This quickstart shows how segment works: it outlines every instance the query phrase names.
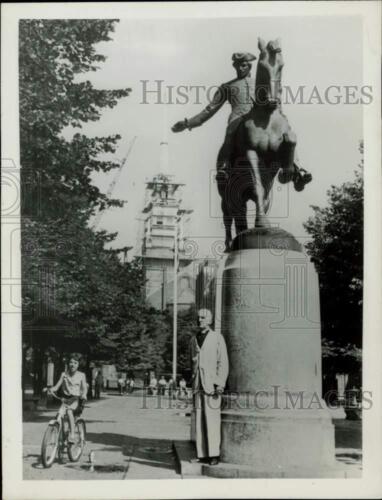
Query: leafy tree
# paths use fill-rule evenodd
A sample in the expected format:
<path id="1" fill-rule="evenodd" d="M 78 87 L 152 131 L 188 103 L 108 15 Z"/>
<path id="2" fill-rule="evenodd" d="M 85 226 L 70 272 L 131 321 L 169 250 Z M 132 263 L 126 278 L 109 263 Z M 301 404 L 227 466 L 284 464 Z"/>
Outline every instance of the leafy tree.
<path id="1" fill-rule="evenodd" d="M 39 182 L 45 188 L 40 199 L 40 217 L 69 219 L 75 210 L 91 215 L 97 207 L 103 209 L 110 206 L 121 206 L 121 200 L 110 200 L 91 183 L 91 175 L 95 172 L 107 172 L 119 166 L 116 162 L 98 159 L 100 153 L 114 153 L 119 135 L 91 138 L 77 132 L 69 142 L 61 134 L 66 127 L 81 128 L 84 122 L 99 120 L 103 109 L 115 107 L 119 99 L 128 95 L 131 89 L 102 90 L 94 88 L 90 81 L 78 78 L 83 74 L 98 70 L 98 64 L 105 60 L 104 56 L 96 52 L 95 45 L 100 42 L 111 40 L 110 32 L 114 31 L 116 20 L 21 20 L 19 26 L 19 40 L 20 134 L 21 164 L 24 169 L 31 169 L 39 175 Z"/>
<path id="2" fill-rule="evenodd" d="M 165 314 L 160 313 L 153 309 L 141 304 L 130 317 L 127 322 L 122 328 L 119 338 L 119 355 L 117 360 L 119 365 L 142 371 L 154 370 L 158 374 L 163 372 L 165 366 L 164 349 L 167 340 L 171 333 L 169 326 L 166 320 Z"/>
<path id="3" fill-rule="evenodd" d="M 360 370 L 362 362 L 362 350 L 353 344 L 340 345 L 334 341 L 325 339 L 322 350 L 323 360 L 323 368 L 325 372 L 330 372 L 333 368 L 340 373 L 355 373 Z"/>
<path id="4" fill-rule="evenodd" d="M 116 20 L 22 20 L 19 25 L 20 105 L 20 142 L 21 150 L 23 312 L 24 329 L 29 318 L 38 318 L 41 302 L 50 304 L 55 315 L 73 324 L 73 336 L 79 336 L 88 347 L 88 358 L 107 358 L 112 362 L 126 353 L 127 362 L 142 365 L 163 363 L 161 347 L 165 341 L 168 327 L 160 314 L 146 307 L 143 294 L 144 280 L 142 266 L 138 260 L 123 264 L 118 257 L 118 250 L 107 250 L 107 246 L 117 235 L 89 228 L 90 217 L 97 211 L 113 206 L 122 206 L 123 201 L 110 199 L 91 183 L 94 172 L 108 172 L 119 165 L 109 158 L 115 151 L 119 136 L 91 137 L 77 133 L 69 140 L 64 133 L 67 128 L 81 128 L 83 123 L 98 120 L 104 108 L 113 108 L 121 98 L 128 96 L 130 89 L 101 90 L 96 88 L 85 78 L 87 72 L 95 71 L 106 58 L 95 50 L 99 42 L 110 41 Z M 52 335 L 48 337 L 53 345 L 56 339 Z"/>
<path id="5" fill-rule="evenodd" d="M 306 247 L 319 274 L 322 324 L 322 328 L 324 343 L 324 365 L 328 367 L 330 358 L 336 365 L 338 369 L 344 369 L 346 365 L 350 371 L 360 366 L 359 349 L 362 345 L 363 268 L 363 192 L 362 161 L 359 170 L 355 171 L 355 179 L 338 186 L 332 186 L 328 192 L 328 205 L 323 208 L 313 206 L 314 215 L 303 225 L 312 238 Z M 360 150 L 362 155 L 363 148 L 361 144 Z"/>
<path id="6" fill-rule="evenodd" d="M 42 281 L 51 281 L 50 290 L 54 289 L 54 306 L 59 313 L 67 318 L 78 320 L 88 314 L 90 322 L 92 308 L 104 303 L 96 300 L 89 288 L 94 287 L 98 272 L 97 265 L 105 259 L 104 245 L 116 237 L 102 232 L 95 234 L 88 228 L 89 217 L 98 209 L 104 209 L 109 206 L 122 206 L 122 201 L 110 200 L 91 183 L 91 174 L 100 171 L 106 172 L 119 165 L 109 160 L 99 160 L 99 154 L 114 153 L 119 136 L 92 138 L 76 133 L 71 140 L 66 140 L 62 133 L 66 127 L 81 127 L 84 122 L 98 120 L 103 109 L 115 106 L 119 98 L 129 95 L 129 89 L 111 90 L 96 90 L 89 81 L 78 81 L 80 75 L 97 69 L 97 64 L 106 59 L 95 51 L 95 46 L 98 42 L 110 40 L 109 33 L 114 30 L 115 20 L 38 20 L 21 20 L 19 25 L 20 149 L 21 160 L 22 222 L 22 239 L 23 243 L 22 260 L 24 283 L 36 283 L 35 287 L 23 287 L 24 310 L 28 306 L 36 311 L 41 300 Z M 98 288 L 98 296 L 102 295 L 102 287 Z M 102 278 L 103 274 L 98 274 L 98 281 Z"/>

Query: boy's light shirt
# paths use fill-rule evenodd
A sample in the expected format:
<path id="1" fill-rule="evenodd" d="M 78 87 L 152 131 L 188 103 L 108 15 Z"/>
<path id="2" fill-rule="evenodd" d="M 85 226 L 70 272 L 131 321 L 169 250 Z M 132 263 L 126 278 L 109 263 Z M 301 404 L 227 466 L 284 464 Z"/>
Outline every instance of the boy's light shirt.
<path id="1" fill-rule="evenodd" d="M 77 371 L 72 375 L 66 372 L 63 373 L 63 390 L 66 396 L 71 396 L 86 397 L 86 382 L 84 373 L 80 372 L 81 371 Z"/>

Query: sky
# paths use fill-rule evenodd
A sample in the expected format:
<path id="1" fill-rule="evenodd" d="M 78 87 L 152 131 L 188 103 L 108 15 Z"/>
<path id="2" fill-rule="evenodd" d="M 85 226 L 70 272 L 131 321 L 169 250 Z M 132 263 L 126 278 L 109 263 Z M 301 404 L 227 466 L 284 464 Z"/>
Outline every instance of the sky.
<path id="1" fill-rule="evenodd" d="M 217 153 L 224 137 L 230 107 L 227 103 L 218 113 L 200 128 L 175 134 L 169 129 L 175 122 L 198 113 L 208 104 L 206 92 L 201 92 L 197 103 L 195 90 L 189 90 L 187 103 L 158 104 L 154 93 L 147 95 L 144 104 L 143 79 L 150 90 L 157 88 L 156 80 L 161 80 L 163 86 L 215 86 L 236 77 L 231 62 L 232 53 L 249 51 L 258 56 L 257 40 L 259 36 L 267 41 L 280 37 L 284 59 L 282 83 L 295 93 L 300 85 L 304 86 L 305 103 L 283 104 L 283 111 L 298 138 L 297 152 L 302 166 L 312 173 L 313 181 L 300 193 L 295 192 L 291 184 L 282 186 L 275 181 L 270 216 L 272 224 L 278 225 L 303 240 L 307 237 L 302 224 L 313 213 L 310 205 L 325 206 L 327 189 L 353 178 L 360 159 L 359 142 L 362 137 L 362 104 L 344 104 L 345 86 L 368 84 L 362 80 L 362 25 L 359 17 L 274 17 L 150 20 L 121 20 L 112 35 L 113 41 L 98 44 L 97 50 L 108 58 L 98 71 L 85 76 L 97 88 L 132 88 L 130 96 L 121 100 L 115 108 L 104 111 L 100 120 L 84 125 L 82 132 L 94 137 L 117 133 L 122 136 L 115 158 L 123 158 L 133 137 L 138 136 L 113 192 L 113 197 L 128 200 L 124 207 L 109 209 L 103 215 L 98 227 L 119 232 L 113 246 L 137 246 L 145 183 L 162 169 L 160 141 L 168 141 L 168 171 L 176 181 L 184 183 L 183 200 L 185 208 L 194 210 L 187 228 L 189 237 L 198 245 L 198 257 L 211 256 L 214 242 L 224 238 L 219 196 L 213 180 Z M 341 104 L 331 104 L 324 99 L 325 89 L 331 85 L 340 86 L 340 91 L 332 91 L 341 95 Z M 95 175 L 93 182 L 106 193 L 115 173 Z M 307 103 L 315 85 L 324 102 L 319 104 L 317 98 Z M 253 224 L 254 206 L 250 205 L 249 222 Z M 256 60 L 251 73 L 255 76 Z"/>

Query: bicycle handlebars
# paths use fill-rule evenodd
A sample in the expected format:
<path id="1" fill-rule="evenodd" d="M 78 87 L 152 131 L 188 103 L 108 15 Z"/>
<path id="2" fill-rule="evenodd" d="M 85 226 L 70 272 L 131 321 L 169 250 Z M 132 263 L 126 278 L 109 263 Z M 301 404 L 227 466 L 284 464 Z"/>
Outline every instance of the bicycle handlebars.
<path id="1" fill-rule="evenodd" d="M 56 395 L 56 393 L 47 387 L 43 389 L 43 392 L 46 392 L 51 395 L 56 399 L 60 401 L 60 402 L 64 402 L 64 399 L 66 398 L 62 398 Z M 80 404 L 85 408 L 84 400 L 82 400 L 79 397 Z M 82 403 L 80 402 L 82 401 Z"/>
<path id="2" fill-rule="evenodd" d="M 53 391 L 48 388 L 44 388 L 43 391 L 43 392 L 47 392 L 48 394 L 53 396 L 56 399 L 62 402 L 63 398 L 58 397 L 54 391 Z"/>

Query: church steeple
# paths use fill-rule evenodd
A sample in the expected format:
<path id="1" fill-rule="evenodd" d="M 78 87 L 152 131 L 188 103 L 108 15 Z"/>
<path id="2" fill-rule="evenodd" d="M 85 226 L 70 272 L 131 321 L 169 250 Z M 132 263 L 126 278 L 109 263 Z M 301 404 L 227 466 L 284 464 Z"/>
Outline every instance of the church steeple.
<path id="1" fill-rule="evenodd" d="M 168 142 L 160 142 L 160 173 L 154 176 L 150 181 L 146 182 L 145 199 L 144 207 L 142 211 L 144 228 L 141 249 L 141 256 L 144 261 L 146 280 L 146 296 L 153 306 L 162 309 L 166 307 L 166 297 L 164 297 L 164 285 L 172 275 L 174 263 L 174 252 L 175 244 L 178 244 L 178 256 L 179 268 L 183 268 L 192 261 L 184 253 L 183 244 L 185 236 L 184 224 L 186 215 L 190 214 L 194 211 L 183 208 L 182 203 L 182 189 L 184 184 L 175 181 L 174 176 L 169 174 Z"/>

